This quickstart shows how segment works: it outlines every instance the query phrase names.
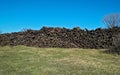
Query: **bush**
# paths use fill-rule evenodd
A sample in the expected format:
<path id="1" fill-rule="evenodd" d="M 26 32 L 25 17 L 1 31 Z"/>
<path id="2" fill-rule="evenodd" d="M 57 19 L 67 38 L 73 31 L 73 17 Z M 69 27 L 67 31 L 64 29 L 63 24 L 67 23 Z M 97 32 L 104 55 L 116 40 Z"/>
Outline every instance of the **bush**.
<path id="1" fill-rule="evenodd" d="M 119 54 L 120 54 L 120 33 L 114 37 L 113 40 L 113 47 L 110 49 L 110 53 Z"/>

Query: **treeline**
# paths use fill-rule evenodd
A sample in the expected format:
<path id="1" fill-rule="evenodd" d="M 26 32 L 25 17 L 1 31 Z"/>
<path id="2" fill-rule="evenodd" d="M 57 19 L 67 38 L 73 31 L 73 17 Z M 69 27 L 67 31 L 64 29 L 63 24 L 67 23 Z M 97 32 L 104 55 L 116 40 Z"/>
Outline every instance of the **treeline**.
<path id="1" fill-rule="evenodd" d="M 0 36 L 0 46 L 4 46 L 8 45 L 11 46 L 22 45 L 38 47 L 52 47 L 69 48 L 109 48 L 113 46 L 113 40 L 118 33 L 120 33 L 120 27 L 116 27 L 104 29 L 98 28 L 95 30 L 80 29 L 79 27 L 76 27 L 72 29 L 60 28 L 46 27 L 41 28 L 43 29 L 37 30 L 32 30 L 30 29 L 19 32 L 10 33 L 2 34 Z"/>

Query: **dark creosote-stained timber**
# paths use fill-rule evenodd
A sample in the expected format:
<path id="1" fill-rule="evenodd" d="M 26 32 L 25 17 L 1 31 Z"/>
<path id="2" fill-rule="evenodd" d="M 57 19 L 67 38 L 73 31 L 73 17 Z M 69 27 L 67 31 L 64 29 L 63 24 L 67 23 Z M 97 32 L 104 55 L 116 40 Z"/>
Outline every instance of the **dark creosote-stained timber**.
<path id="1" fill-rule="evenodd" d="M 114 36 L 118 34 L 119 32 L 120 34 L 120 28 L 118 27 L 111 28 L 105 29 L 103 29 L 99 28 L 95 30 L 91 30 L 83 29 L 83 30 L 78 27 L 73 28 L 73 29 L 60 28 L 46 27 L 41 28 L 43 29 L 37 30 L 33 30 L 29 29 L 24 31 L 11 33 L 1 34 L 0 35 L 0 46 L 4 46 L 8 45 L 11 46 L 22 45 L 38 47 L 52 47 L 69 48 L 109 48 L 113 45 L 112 43 Z"/>

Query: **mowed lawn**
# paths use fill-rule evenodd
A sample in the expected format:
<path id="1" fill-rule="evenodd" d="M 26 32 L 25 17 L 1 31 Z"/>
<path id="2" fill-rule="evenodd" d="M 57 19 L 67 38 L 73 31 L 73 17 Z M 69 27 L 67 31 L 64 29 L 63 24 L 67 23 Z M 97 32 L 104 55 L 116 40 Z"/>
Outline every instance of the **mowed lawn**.
<path id="1" fill-rule="evenodd" d="M 6 46 L 4 47 L 0 47 L 0 75 L 120 75 L 120 55 L 113 55 L 104 53 L 104 50 L 86 49 L 81 49 L 75 48 L 71 49 L 63 48 L 39 48 L 22 46 L 18 46 L 12 47 Z"/>

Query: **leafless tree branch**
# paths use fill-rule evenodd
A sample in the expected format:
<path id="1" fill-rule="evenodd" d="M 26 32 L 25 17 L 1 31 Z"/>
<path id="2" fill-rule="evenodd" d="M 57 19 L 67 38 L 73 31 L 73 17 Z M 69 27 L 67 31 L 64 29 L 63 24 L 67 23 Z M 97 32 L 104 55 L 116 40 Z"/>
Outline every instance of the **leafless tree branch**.
<path id="1" fill-rule="evenodd" d="M 103 19 L 103 23 L 109 28 L 118 27 L 120 27 L 120 14 L 108 14 L 110 15 L 106 15 Z"/>

